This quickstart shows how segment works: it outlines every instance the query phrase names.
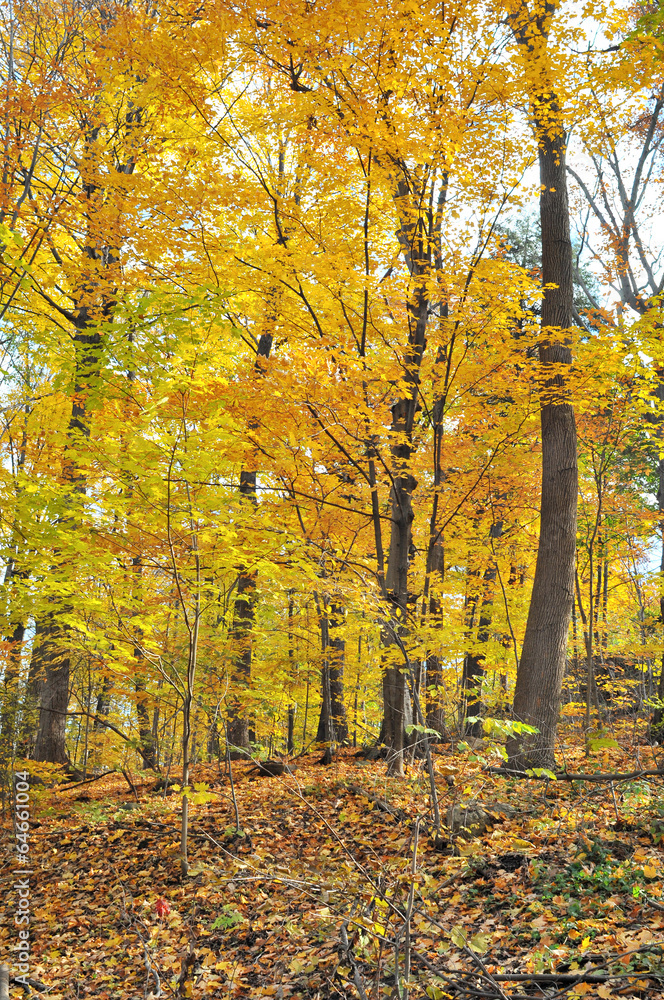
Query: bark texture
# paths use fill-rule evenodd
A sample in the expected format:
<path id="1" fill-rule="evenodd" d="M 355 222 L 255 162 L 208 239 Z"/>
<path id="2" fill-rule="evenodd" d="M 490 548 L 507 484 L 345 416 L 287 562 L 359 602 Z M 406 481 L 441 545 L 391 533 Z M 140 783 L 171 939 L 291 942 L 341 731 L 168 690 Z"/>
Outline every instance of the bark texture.
<path id="1" fill-rule="evenodd" d="M 236 585 L 236 598 L 231 633 L 233 655 L 227 729 L 228 739 L 232 746 L 248 750 L 250 746 L 250 720 L 245 700 L 251 681 L 253 633 L 255 618 L 257 573 L 241 566 Z M 256 472 L 241 471 L 240 494 L 252 504 L 256 505 Z"/>
<path id="2" fill-rule="evenodd" d="M 539 148 L 541 237 L 542 241 L 542 279 L 545 289 L 541 315 L 542 333 L 539 356 L 545 376 L 549 365 L 553 367 L 541 390 L 542 479 L 540 513 L 540 534 L 532 595 L 517 676 L 513 709 L 515 720 L 537 727 L 538 734 L 511 739 L 508 744 L 509 763 L 514 767 L 552 767 L 574 589 L 578 482 L 576 426 L 573 408 L 566 395 L 564 369 L 572 363 L 571 350 L 562 333 L 573 325 L 573 260 L 570 233 L 565 157 L 566 136 L 556 95 L 549 86 L 542 86 L 532 95 L 531 110 Z M 547 32 L 556 4 L 548 4 L 541 17 L 523 21 L 515 27 L 517 39 L 545 77 Z"/>
<path id="3" fill-rule="evenodd" d="M 392 476 L 390 541 L 385 583 L 387 600 L 391 606 L 391 613 L 382 631 L 382 638 L 385 651 L 383 692 L 384 704 L 383 738 L 388 750 L 388 773 L 403 775 L 403 753 L 406 742 L 405 726 L 411 722 L 410 699 L 407 689 L 407 680 L 399 665 L 401 654 L 395 649 L 396 637 L 404 638 L 408 631 L 408 573 L 412 550 L 412 526 L 414 517 L 412 496 L 417 484 L 411 472 L 412 458 L 416 447 L 413 437 L 417 409 L 421 365 L 426 345 L 426 332 L 429 309 L 429 293 L 427 281 L 430 274 L 433 220 L 424 218 L 413 207 L 414 198 L 407 181 L 402 178 L 398 184 L 397 204 L 402 223 L 398 235 L 411 278 L 411 292 L 408 302 L 408 341 L 403 359 L 403 368 L 406 391 L 392 406 L 392 439 L 391 454 Z"/>
<path id="4" fill-rule="evenodd" d="M 74 338 L 76 354 L 76 367 L 71 410 L 63 463 L 62 479 L 69 494 L 69 511 L 59 522 L 73 532 L 84 530 L 78 522 L 78 509 L 80 496 L 85 493 L 86 479 L 80 465 L 78 450 L 90 433 L 87 400 L 91 382 L 96 377 L 99 367 L 101 344 L 100 334 L 90 327 L 95 321 L 89 307 L 81 306 L 74 318 L 77 329 Z M 53 609 L 45 615 L 44 641 L 40 655 L 45 671 L 41 696 L 39 725 L 34 752 L 35 760 L 55 763 L 69 762 L 65 747 L 66 717 L 69 686 L 70 658 L 68 651 L 68 627 L 59 623 L 57 611 Z M 56 553 L 57 559 L 54 573 L 61 574 L 67 570 L 67 555 Z M 103 315 L 109 315 L 111 308 L 109 301 Z M 59 610 L 66 613 L 69 609 L 65 603 Z"/>
<path id="5" fill-rule="evenodd" d="M 658 512 L 660 516 L 660 529 L 662 533 L 662 541 L 660 571 L 660 621 L 664 623 L 664 458 L 660 458 L 658 464 L 658 489 L 657 494 Z M 651 738 L 661 744 L 664 740 L 664 656 L 663 654 L 657 692 L 658 704 L 651 717 L 650 730 Z M 656 393 L 659 406 L 664 408 L 664 368 L 657 371 L 658 381 Z M 657 428 L 657 438 L 661 447 L 664 436 L 664 425 L 661 417 L 659 417 Z"/>
<path id="6" fill-rule="evenodd" d="M 475 717 L 479 721 L 469 724 L 464 724 L 464 731 L 467 736 L 481 737 L 484 728 L 479 717 L 482 711 L 482 684 L 485 673 L 484 667 L 485 655 L 482 647 L 489 641 L 493 614 L 494 591 L 497 574 L 497 563 L 494 557 L 482 574 L 481 582 L 469 595 L 467 605 L 467 638 L 471 641 L 464 657 L 462 680 L 464 718 Z M 497 521 L 491 526 L 490 535 L 492 540 L 500 538 L 503 531 L 503 521 Z M 471 580 L 478 577 L 478 570 L 468 574 Z M 477 627 L 476 641 L 472 643 L 473 635 Z"/>
<path id="7" fill-rule="evenodd" d="M 257 572 L 244 565 L 239 567 L 236 589 L 237 594 L 230 633 L 233 659 L 231 670 L 227 715 L 227 738 L 230 744 L 243 750 L 249 750 L 251 742 L 251 722 L 246 704 L 246 699 L 251 682 L 252 651 L 256 609 Z M 253 470 L 241 470 L 239 492 L 244 502 L 249 503 L 253 508 L 257 508 L 257 472 Z M 273 336 L 271 328 L 262 334 L 258 343 L 255 371 L 261 374 L 272 350 Z M 271 325 L 273 325 L 275 307 L 271 307 Z"/>
<path id="8" fill-rule="evenodd" d="M 343 624 L 344 618 L 343 611 L 340 606 L 334 604 L 324 610 L 321 617 L 321 642 L 323 654 L 323 664 L 321 675 L 323 697 L 316 738 L 320 742 L 328 742 L 345 743 L 348 738 L 348 725 L 344 694 L 345 642 L 338 630 Z"/>
<path id="9" fill-rule="evenodd" d="M 16 730 L 16 719 L 18 710 L 20 669 L 21 665 L 21 653 L 24 641 L 25 627 L 23 623 L 19 622 L 15 626 L 13 631 L 7 642 L 7 656 L 5 664 L 2 698 L 2 710 L 0 714 L 0 767 L 3 767 L 12 756 L 12 749 L 17 735 Z"/>
<path id="10" fill-rule="evenodd" d="M 44 625 L 38 654 L 41 667 L 45 670 L 43 687 L 40 704 L 39 724 L 34 752 L 34 760 L 62 764 L 68 764 L 68 758 L 65 746 L 66 717 L 69 693 L 70 657 L 61 646 L 61 628 L 52 620 Z"/>

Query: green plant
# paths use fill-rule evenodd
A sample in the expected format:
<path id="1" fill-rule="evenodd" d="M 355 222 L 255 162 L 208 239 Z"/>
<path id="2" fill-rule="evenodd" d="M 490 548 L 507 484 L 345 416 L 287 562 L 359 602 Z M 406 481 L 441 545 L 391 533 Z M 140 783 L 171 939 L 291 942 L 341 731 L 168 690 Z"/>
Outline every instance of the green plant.
<path id="1" fill-rule="evenodd" d="M 215 919 L 211 926 L 211 930 L 222 929 L 230 929 L 235 927 L 244 922 L 244 917 L 230 906 L 226 905 L 222 907 L 222 911 Z"/>

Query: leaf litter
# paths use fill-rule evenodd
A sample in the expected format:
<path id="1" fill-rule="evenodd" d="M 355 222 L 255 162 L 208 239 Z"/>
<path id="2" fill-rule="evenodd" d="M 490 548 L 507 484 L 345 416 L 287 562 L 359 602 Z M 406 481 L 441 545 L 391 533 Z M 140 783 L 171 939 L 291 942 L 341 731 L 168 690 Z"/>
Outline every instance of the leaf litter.
<path id="1" fill-rule="evenodd" d="M 478 802 L 507 804 L 483 830 L 432 830 L 426 772 L 416 759 L 404 779 L 386 778 L 384 763 L 361 761 L 350 750 L 341 750 L 330 767 L 321 767 L 314 756 L 299 759 L 292 773 L 266 777 L 244 762 L 233 766 L 240 823 L 238 830 L 225 767 L 198 765 L 193 776 L 210 800 L 192 807 L 189 875 L 183 881 L 179 869 L 179 796 L 154 791 L 154 775 L 133 775 L 139 798 L 130 809 L 122 776 L 111 775 L 87 788 L 37 788 L 31 838 L 31 995 L 47 994 L 50 1000 L 137 1000 L 164 997 L 233 997 L 372 998 L 575 997 L 664 997 L 664 903 L 663 880 L 664 799 L 660 778 L 614 784 L 612 793 L 601 783 L 523 780 L 488 772 L 484 756 L 442 747 L 435 758 L 442 811 Z M 633 753 L 611 746 L 592 761 L 598 770 L 629 771 Z M 16 877 L 11 819 L 6 816 L 2 827 L 4 884 Z M 12 890 L 0 926 L 0 948 L 7 955 L 16 942 Z M 589 769 L 581 747 L 567 753 L 568 770 Z M 639 747 L 639 768 L 657 767 L 652 748 Z M 11 996 L 28 995 L 14 983 Z"/>

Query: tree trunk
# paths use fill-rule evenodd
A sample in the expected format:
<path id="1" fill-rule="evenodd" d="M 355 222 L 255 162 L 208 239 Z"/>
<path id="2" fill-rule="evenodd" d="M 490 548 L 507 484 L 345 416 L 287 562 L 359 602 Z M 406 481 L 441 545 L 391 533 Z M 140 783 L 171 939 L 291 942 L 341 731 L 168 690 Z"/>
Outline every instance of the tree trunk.
<path id="1" fill-rule="evenodd" d="M 571 403 L 566 400 L 564 368 L 572 363 L 569 345 L 560 339 L 560 332 L 570 328 L 573 322 L 573 275 L 565 160 L 565 139 L 557 97 L 547 85 L 535 92 L 531 107 L 538 144 L 541 188 L 540 203 L 542 250 L 542 280 L 545 289 L 541 315 L 542 337 L 538 355 L 545 372 L 548 364 L 560 367 L 545 383 L 541 393 L 542 477 L 539 540 L 534 582 L 514 698 L 514 718 L 537 728 L 538 734 L 513 738 L 507 743 L 511 767 L 552 767 L 574 587 L 578 479 L 575 417 Z M 537 58 L 532 61 L 541 67 L 545 61 L 548 24 L 531 20 L 514 28 L 518 42 Z M 549 5 L 548 18 L 556 7 Z"/>
<path id="2" fill-rule="evenodd" d="M 251 721 L 247 712 L 246 699 L 251 681 L 252 649 L 255 620 L 257 573 L 241 565 L 238 570 L 237 593 L 230 632 L 233 654 L 228 705 L 227 738 L 232 745 L 247 751 L 251 744 Z M 268 330 L 261 335 L 258 344 L 255 371 L 259 373 L 263 371 L 265 362 L 269 359 L 273 341 L 272 327 L 275 321 L 276 306 L 272 303 L 268 320 Z M 256 485 L 257 481 L 257 471 L 242 470 L 240 474 L 239 495 L 256 509 L 257 505 Z"/>
<path id="3" fill-rule="evenodd" d="M 103 718 L 110 713 L 112 684 L 112 680 L 110 675 L 105 673 L 103 679 L 101 688 L 98 692 L 95 711 L 95 717 L 93 727 L 93 732 L 101 731 L 104 727 Z"/>
<path id="4" fill-rule="evenodd" d="M 39 722 L 39 708 L 45 677 L 45 664 L 42 658 L 43 645 L 46 632 L 45 621 L 37 620 L 35 624 L 35 631 L 33 639 L 26 687 L 21 708 L 20 742 L 22 754 L 27 757 L 32 756 Z"/>
<path id="5" fill-rule="evenodd" d="M 662 542 L 660 568 L 660 622 L 664 622 L 664 458 L 660 458 L 658 465 L 658 487 L 657 494 L 658 512 L 660 516 L 660 529 L 662 536 Z M 664 742 L 664 656 L 663 654 L 657 692 L 658 702 L 651 718 L 650 727 L 651 739 L 659 743 Z M 660 407 L 664 406 L 664 369 L 658 369 L 657 374 L 658 380 L 656 394 Z M 657 436 L 661 450 L 664 434 L 664 419 L 660 416 L 657 426 Z"/>
<path id="6" fill-rule="evenodd" d="M 21 668 L 21 658 L 25 636 L 25 623 L 20 606 L 20 585 L 26 581 L 28 573 L 24 566 L 18 567 L 22 556 L 19 534 L 15 527 L 11 550 L 13 554 L 8 558 L 3 585 L 5 598 L 13 623 L 12 634 L 6 638 L 7 653 L 5 662 L 2 703 L 0 714 L 0 765 L 4 765 L 12 756 L 11 752 L 17 740 L 16 721 L 19 704 L 19 684 Z M 27 445 L 27 431 L 24 424 L 16 469 L 18 473 L 24 470 Z"/>
<path id="7" fill-rule="evenodd" d="M 346 642 L 339 634 L 338 630 L 343 624 L 344 616 L 343 611 L 337 604 L 332 604 L 328 614 L 327 607 L 323 612 L 325 621 L 321 623 L 321 638 L 323 645 L 323 658 L 322 680 L 323 700 L 316 738 L 319 742 L 327 741 L 327 721 L 324 717 L 328 700 L 325 693 L 329 688 L 329 708 L 333 734 L 332 738 L 338 743 L 345 743 L 348 738 L 348 722 L 344 697 L 344 670 L 346 655 Z"/>
<path id="8" fill-rule="evenodd" d="M 328 613 L 327 608 L 322 609 L 321 634 L 323 654 L 322 683 L 323 698 L 316 739 L 320 742 L 328 742 L 332 740 L 338 743 L 345 743 L 348 738 L 348 726 L 344 695 L 345 642 L 337 631 L 343 623 L 343 611 L 338 605 L 332 604 Z"/>
<path id="9" fill-rule="evenodd" d="M 288 706 L 287 727 L 287 754 L 293 754 L 295 747 L 294 736 L 294 732 L 296 708 L 295 703 Z"/>
<path id="10" fill-rule="evenodd" d="M 464 725 L 465 735 L 481 738 L 483 726 L 479 717 L 482 711 L 481 688 L 485 673 L 484 668 L 485 655 L 481 648 L 489 641 L 493 614 L 494 587 L 497 576 L 497 563 L 494 557 L 490 564 L 485 570 L 482 576 L 481 595 L 477 593 L 471 596 L 471 614 L 468 624 L 468 635 L 472 638 L 478 602 L 480 609 L 476 643 L 479 649 L 470 649 L 465 653 L 462 677 L 462 683 L 464 718 L 478 718 L 477 722 Z M 501 537 L 503 529 L 502 520 L 491 525 L 490 538 L 496 539 Z"/>
<path id="11" fill-rule="evenodd" d="M 34 751 L 34 760 L 60 764 L 68 764 L 65 742 L 66 720 L 69 692 L 70 659 L 67 652 L 60 646 L 59 641 L 62 637 L 62 630 L 56 623 L 47 621 L 43 627 L 42 638 L 38 655 L 41 665 L 46 669 L 40 704 L 39 726 Z"/>
<path id="12" fill-rule="evenodd" d="M 150 717 L 149 698 L 146 690 L 145 679 L 143 672 L 142 662 L 143 658 L 140 650 L 134 649 L 135 669 L 134 688 L 136 695 L 136 706 L 140 743 L 139 750 L 142 760 L 143 768 L 158 771 L 159 767 L 157 755 L 157 746 Z"/>
<path id="13" fill-rule="evenodd" d="M 80 307 L 75 318 L 76 332 L 74 339 L 76 354 L 76 367 L 72 402 L 63 462 L 62 479 L 70 494 L 71 511 L 60 523 L 72 532 L 81 531 L 77 510 L 79 497 L 85 493 L 85 476 L 80 467 L 78 453 L 81 443 L 89 438 L 90 431 L 86 397 L 90 380 L 96 376 L 99 366 L 101 343 L 100 333 L 88 328 L 93 320 L 86 307 Z M 53 609 L 46 616 L 46 650 L 44 654 L 46 669 L 40 704 L 40 719 L 35 751 L 35 759 L 53 763 L 64 763 L 67 759 L 65 744 L 66 714 L 57 722 L 55 707 L 62 708 L 62 698 L 67 696 L 69 684 L 70 656 L 65 652 L 68 644 L 68 627 L 59 623 Z M 55 553 L 59 560 L 54 573 L 62 573 L 66 568 L 66 560 L 61 553 Z M 62 710 L 66 713 L 67 706 L 66 700 Z M 60 611 L 68 611 L 66 604 Z"/>
<path id="14" fill-rule="evenodd" d="M 234 656 L 229 697 L 227 735 L 232 746 L 245 750 L 250 749 L 250 721 L 246 703 L 246 696 L 249 690 L 251 677 L 253 632 L 255 621 L 256 587 L 257 574 L 241 569 L 236 586 L 237 593 L 231 630 L 231 641 Z M 256 473 L 242 472 L 240 490 L 242 494 L 255 502 L 256 480 Z"/>
<path id="15" fill-rule="evenodd" d="M 437 407 L 439 414 L 438 420 L 434 420 L 435 487 L 430 525 L 430 536 L 427 554 L 427 562 L 424 592 L 424 607 L 423 618 L 440 633 L 443 627 L 443 612 L 442 603 L 436 591 L 436 584 L 442 585 L 444 581 L 445 559 L 444 544 L 437 525 L 437 516 L 439 503 L 438 492 L 442 485 L 442 472 L 439 459 L 442 436 L 442 400 L 438 400 Z M 443 695 L 443 681 L 442 664 L 438 655 L 430 652 L 427 657 L 425 666 L 426 720 L 427 727 L 433 729 L 443 738 L 448 736 Z"/>
<path id="16" fill-rule="evenodd" d="M 18 707 L 18 696 L 22 649 L 24 640 L 25 626 L 21 621 L 15 625 L 13 632 L 7 643 L 8 649 L 4 675 L 2 705 L 0 716 L 0 767 L 4 766 L 12 756 L 12 748 L 16 740 L 16 719 Z"/>

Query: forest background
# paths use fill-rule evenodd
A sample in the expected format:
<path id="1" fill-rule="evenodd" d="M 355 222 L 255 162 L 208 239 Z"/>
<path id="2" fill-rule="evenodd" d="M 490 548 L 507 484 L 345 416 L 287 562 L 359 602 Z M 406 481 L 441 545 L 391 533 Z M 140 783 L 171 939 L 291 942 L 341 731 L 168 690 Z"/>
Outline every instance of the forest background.
<path id="1" fill-rule="evenodd" d="M 3 8 L 2 335 L 3 381 L 1 491 L 3 674 L 0 739 L 3 767 L 22 758 L 69 766 L 85 778 L 104 764 L 187 770 L 190 762 L 246 753 L 381 743 L 393 775 L 430 739 L 482 734 L 481 716 L 507 718 L 511 766 L 552 768 L 559 710 L 600 734 L 617 712 L 652 713 L 653 739 L 661 722 L 663 626 L 660 558 L 664 506 L 661 193 L 664 91 L 658 7 L 623 4 L 296 4 L 165 7 L 39 2 Z"/>
<path id="2" fill-rule="evenodd" d="M 0 759 L 3 810 L 14 795 L 11 838 L 29 844 L 14 778 L 28 781 L 44 827 L 32 845 L 44 882 L 36 915 L 38 975 L 71 980 L 57 995 L 129 996 L 119 955 L 145 970 L 138 992 L 159 998 L 166 969 L 172 995 L 357 996 L 442 997 L 506 996 L 504 981 L 541 996 L 547 969 L 557 991 L 609 997 L 623 978 L 633 995 L 654 996 L 664 981 L 652 932 L 662 908 L 657 856 L 664 805 L 646 782 L 663 774 L 657 754 L 664 716 L 664 347 L 662 342 L 664 78 L 659 4 L 509 0 L 205 3 L 171 4 L 21 0 L 2 6 L 2 175 L 0 179 L 0 331 L 2 379 L 0 489 L 1 628 Z M 103 914 L 51 877 L 84 856 L 93 894 L 95 867 L 118 888 Z M 375 761 L 373 792 L 346 780 L 359 765 L 349 746 Z M 308 750 L 331 768 L 304 785 Z M 136 801 L 112 806 L 117 771 Z M 111 776 L 98 805 L 80 786 Z M 277 792 L 257 792 L 250 775 L 282 780 Z M 320 865 L 303 851 L 298 823 L 320 850 Z M 146 787 L 153 771 L 164 797 L 148 808 Z M 179 843 L 163 846 L 175 800 Z M 486 864 L 461 834 L 485 835 Z M 108 849 L 125 832 L 142 838 L 130 850 Z M 359 810 L 354 795 L 375 807 L 367 825 Z M 477 805 L 489 785 L 502 801 Z M 90 935 L 83 956 L 70 936 Z M 401 840 L 388 824 L 411 824 Z"/>

